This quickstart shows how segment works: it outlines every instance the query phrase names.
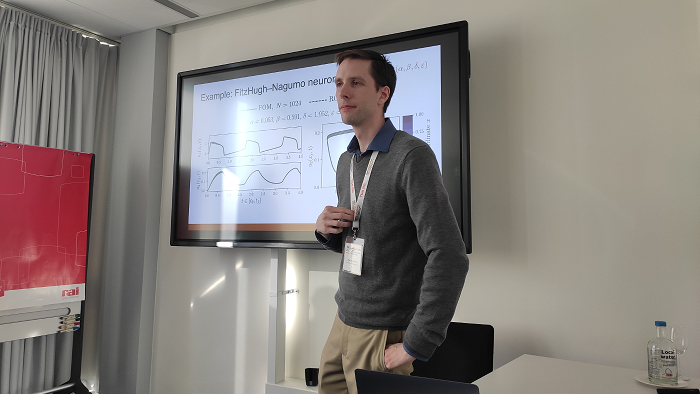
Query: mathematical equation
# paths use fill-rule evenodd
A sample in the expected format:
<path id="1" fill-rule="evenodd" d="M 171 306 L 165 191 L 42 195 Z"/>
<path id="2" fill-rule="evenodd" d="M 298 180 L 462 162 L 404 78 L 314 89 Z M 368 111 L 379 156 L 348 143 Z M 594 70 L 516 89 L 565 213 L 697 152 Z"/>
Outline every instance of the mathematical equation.
<path id="1" fill-rule="evenodd" d="M 297 121 L 316 118 L 326 118 L 334 116 L 340 112 L 336 111 L 320 110 L 322 111 L 312 111 L 300 113 L 293 113 L 284 115 L 272 116 L 268 116 L 255 119 L 250 121 L 250 124 L 272 124 L 283 121 Z"/>
<path id="2" fill-rule="evenodd" d="M 406 72 L 426 70 L 428 69 L 428 64 L 427 60 L 422 62 L 412 62 L 407 64 L 399 65 L 395 65 L 395 69 L 397 73 L 400 72 Z"/>

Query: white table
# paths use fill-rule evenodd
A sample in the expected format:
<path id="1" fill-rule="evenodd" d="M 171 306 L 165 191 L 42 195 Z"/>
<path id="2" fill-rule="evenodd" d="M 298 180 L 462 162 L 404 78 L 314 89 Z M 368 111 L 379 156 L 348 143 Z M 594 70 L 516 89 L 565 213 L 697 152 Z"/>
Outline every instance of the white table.
<path id="1" fill-rule="evenodd" d="M 635 376 L 646 375 L 646 371 L 637 370 L 550 358 L 530 355 L 523 355 L 474 382 L 479 388 L 481 394 L 601 394 L 605 393 L 626 394 L 656 394 L 656 388 L 636 381 Z M 700 388 L 700 379 L 692 378 L 688 383 L 688 388 Z"/>

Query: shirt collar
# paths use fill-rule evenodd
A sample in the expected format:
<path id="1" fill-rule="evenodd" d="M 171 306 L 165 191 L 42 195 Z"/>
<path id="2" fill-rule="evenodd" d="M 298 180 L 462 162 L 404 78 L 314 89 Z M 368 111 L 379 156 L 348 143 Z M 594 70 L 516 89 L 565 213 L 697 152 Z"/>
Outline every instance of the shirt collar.
<path id="1" fill-rule="evenodd" d="M 385 122 L 373 139 L 364 153 L 360 152 L 359 143 L 355 135 L 352 139 L 347 148 L 348 153 L 353 153 L 359 156 L 362 156 L 368 152 L 373 151 L 388 152 L 393 137 L 397 130 L 396 129 L 389 118 L 385 118 Z"/>

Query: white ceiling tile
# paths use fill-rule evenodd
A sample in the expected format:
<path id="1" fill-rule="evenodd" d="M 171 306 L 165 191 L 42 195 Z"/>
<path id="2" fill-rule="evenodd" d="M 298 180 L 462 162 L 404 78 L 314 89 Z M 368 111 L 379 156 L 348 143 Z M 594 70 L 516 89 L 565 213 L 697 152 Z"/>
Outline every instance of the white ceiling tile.
<path id="1" fill-rule="evenodd" d="M 123 35 L 138 31 L 138 28 L 128 23 L 114 19 L 91 10 L 64 0 L 12 0 L 11 4 L 16 6 L 45 16 L 92 32 L 111 39 L 117 39 Z"/>
<path id="2" fill-rule="evenodd" d="M 90 9 L 97 13 L 108 16 L 113 19 L 117 20 L 134 27 L 139 31 L 146 30 L 158 26 L 173 24 L 191 19 L 161 4 L 151 0 L 121 0 L 117 1 L 109 0 L 69 0 L 69 1 L 82 7 Z"/>
<path id="3" fill-rule="evenodd" d="M 269 2 L 274 0 L 170 0 L 203 16 L 209 16 L 241 9 Z"/>
<path id="4" fill-rule="evenodd" d="M 122 36 L 154 28 L 173 25 L 194 20 L 153 0 L 7 0 L 3 0 L 13 5 L 80 28 L 117 41 Z M 215 15 L 269 2 L 275 0 L 177 0 L 173 2 L 193 11 L 203 17 Z"/>

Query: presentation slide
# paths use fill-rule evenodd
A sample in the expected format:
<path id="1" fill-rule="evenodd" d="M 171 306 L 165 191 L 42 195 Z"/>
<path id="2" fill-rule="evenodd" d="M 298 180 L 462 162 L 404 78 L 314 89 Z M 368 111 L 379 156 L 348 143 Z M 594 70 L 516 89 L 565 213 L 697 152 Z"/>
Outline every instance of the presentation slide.
<path id="1" fill-rule="evenodd" d="M 192 146 L 188 230 L 313 231 L 316 218 L 324 206 L 337 204 L 335 188 L 336 171 L 350 171 L 346 168 L 336 168 L 339 157 L 353 137 L 352 127 L 342 123 L 336 102 L 334 81 L 337 65 L 332 63 L 315 66 L 196 85 L 194 89 L 192 128 Z M 398 79 L 396 89 L 386 115 L 396 127 L 423 140 L 430 145 L 441 164 L 441 49 L 438 45 L 387 54 L 388 59 L 395 67 Z"/>

